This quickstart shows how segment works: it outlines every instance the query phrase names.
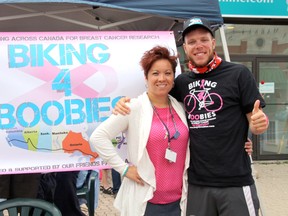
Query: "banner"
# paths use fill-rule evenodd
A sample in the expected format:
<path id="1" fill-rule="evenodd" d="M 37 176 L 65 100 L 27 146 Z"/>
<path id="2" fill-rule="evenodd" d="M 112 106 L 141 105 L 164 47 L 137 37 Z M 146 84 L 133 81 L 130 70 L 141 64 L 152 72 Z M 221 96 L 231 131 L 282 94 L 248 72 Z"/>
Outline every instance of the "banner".
<path id="1" fill-rule="evenodd" d="M 111 111 L 121 96 L 135 97 L 145 91 L 144 74 L 139 65 L 140 59 L 144 52 L 156 45 L 170 47 L 176 54 L 177 50 L 173 33 L 169 31 L 161 32 L 119 32 L 115 31 L 103 32 L 38 32 L 0 33 L 0 90 L 1 94 L 0 101 L 0 137 L 1 153 L 0 174 L 51 172 L 88 169 L 101 169 L 107 165 L 92 151 L 88 142 L 90 135 L 97 126 L 111 115 Z M 125 157 L 125 134 L 120 134 L 113 142 L 117 150 Z M 176 73 L 180 73 L 180 66 L 178 65 Z"/>

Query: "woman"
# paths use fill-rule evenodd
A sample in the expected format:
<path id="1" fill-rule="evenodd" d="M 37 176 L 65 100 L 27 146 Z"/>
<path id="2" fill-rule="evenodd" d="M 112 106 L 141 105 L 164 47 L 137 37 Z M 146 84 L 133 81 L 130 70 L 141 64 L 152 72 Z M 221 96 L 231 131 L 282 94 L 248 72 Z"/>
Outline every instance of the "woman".
<path id="1" fill-rule="evenodd" d="M 163 215 L 168 216 L 186 215 L 187 183 L 187 170 L 189 162 L 188 137 L 188 130 L 185 113 L 180 103 L 168 94 L 174 84 L 174 80 L 177 63 L 177 56 L 171 55 L 168 48 L 157 46 L 145 52 L 140 61 L 144 74 L 147 86 L 147 91 L 131 101 L 128 105 L 131 110 L 130 115 L 113 115 L 94 130 L 90 138 L 90 143 L 103 160 L 110 165 L 124 177 L 121 186 L 114 203 L 115 207 L 120 210 L 121 215 L 130 216 L 146 216 L 155 215 L 159 216 Z M 129 164 L 126 164 L 117 153 L 112 144 L 111 140 L 120 133 L 125 131 L 126 133 Z"/>

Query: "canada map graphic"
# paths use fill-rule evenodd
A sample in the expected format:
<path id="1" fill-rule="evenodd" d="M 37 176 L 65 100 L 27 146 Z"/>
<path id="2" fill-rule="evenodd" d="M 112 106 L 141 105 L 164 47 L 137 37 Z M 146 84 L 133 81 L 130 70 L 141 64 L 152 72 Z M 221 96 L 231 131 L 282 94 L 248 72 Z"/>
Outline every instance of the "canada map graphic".
<path id="1" fill-rule="evenodd" d="M 72 154 L 77 151 L 82 153 L 83 157 L 84 156 L 90 157 L 90 161 L 94 161 L 98 157 L 97 153 L 92 151 L 90 147 L 89 142 L 85 139 L 83 137 L 81 133 L 70 131 L 61 130 L 55 131 L 51 131 L 51 128 L 47 127 L 45 131 L 39 127 L 38 129 L 34 128 L 33 129 L 29 128 L 17 128 L 11 129 L 6 131 L 7 135 L 6 139 L 10 146 L 12 146 L 32 151 L 50 152 L 61 152 L 68 153 Z"/>

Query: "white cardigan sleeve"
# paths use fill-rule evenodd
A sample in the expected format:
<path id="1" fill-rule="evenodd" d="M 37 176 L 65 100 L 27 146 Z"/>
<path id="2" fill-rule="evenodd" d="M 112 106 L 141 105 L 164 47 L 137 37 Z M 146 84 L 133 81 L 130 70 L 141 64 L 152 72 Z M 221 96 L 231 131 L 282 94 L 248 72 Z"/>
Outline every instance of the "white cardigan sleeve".
<path id="1" fill-rule="evenodd" d="M 120 157 L 112 143 L 112 139 L 113 139 L 122 132 L 127 130 L 129 121 L 129 115 L 124 116 L 120 114 L 116 115 L 112 115 L 97 127 L 93 132 L 90 137 L 89 142 L 92 150 L 97 152 L 103 161 L 107 162 L 109 165 L 121 174 L 122 174 L 127 165 L 124 160 Z"/>

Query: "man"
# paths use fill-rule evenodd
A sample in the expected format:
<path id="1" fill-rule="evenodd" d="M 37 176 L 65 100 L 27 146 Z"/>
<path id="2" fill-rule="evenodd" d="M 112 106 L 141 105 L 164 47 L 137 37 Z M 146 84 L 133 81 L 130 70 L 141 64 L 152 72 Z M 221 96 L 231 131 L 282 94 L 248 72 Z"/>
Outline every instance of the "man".
<path id="1" fill-rule="evenodd" d="M 188 172 L 189 192 L 188 190 L 187 216 L 247 216 L 258 215 L 259 207 L 259 202 L 252 174 L 249 157 L 245 151 L 244 144 L 248 136 L 248 128 L 254 134 L 260 134 L 266 131 L 268 127 L 268 119 L 262 110 L 265 105 L 252 74 L 245 66 L 224 61 L 215 52 L 216 42 L 208 20 L 200 17 L 193 17 L 185 22 L 182 35 L 184 51 L 189 61 L 188 66 L 191 71 L 179 75 L 175 80 L 175 85 L 171 93 L 178 101 L 182 101 L 187 114 L 190 137 L 190 166 Z M 119 106 L 116 111 L 124 113 L 120 110 Z"/>
<path id="2" fill-rule="evenodd" d="M 188 205 L 187 215 L 207 216 L 226 215 L 240 216 L 251 215 L 258 215 L 259 203 L 251 171 L 250 161 L 243 148 L 243 144 L 246 140 L 249 126 L 252 134 L 261 134 L 267 129 L 268 123 L 266 116 L 261 109 L 265 104 L 259 92 L 255 81 L 250 71 L 245 66 L 223 61 L 215 52 L 216 42 L 208 20 L 201 18 L 195 17 L 184 22 L 183 36 L 183 47 L 189 61 L 188 65 L 191 72 L 179 75 L 175 81 L 175 87 L 171 93 L 174 97 L 183 102 L 188 116 L 190 131 L 191 160 L 188 175 L 189 186 Z"/>

